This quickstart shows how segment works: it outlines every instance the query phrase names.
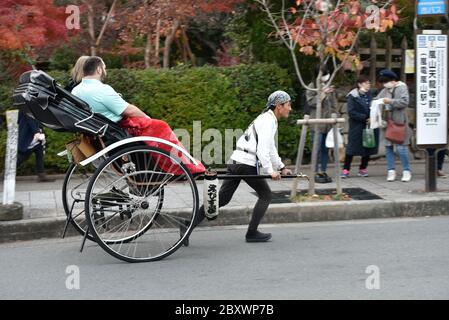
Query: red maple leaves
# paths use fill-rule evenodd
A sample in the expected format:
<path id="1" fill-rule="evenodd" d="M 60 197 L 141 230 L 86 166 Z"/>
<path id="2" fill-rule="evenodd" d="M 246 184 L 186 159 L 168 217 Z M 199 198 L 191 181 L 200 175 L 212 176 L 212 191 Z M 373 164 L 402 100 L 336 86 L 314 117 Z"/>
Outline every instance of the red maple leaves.
<path id="1" fill-rule="evenodd" d="M 67 29 L 65 25 L 66 14 L 65 13 L 65 8 L 53 6 L 53 0 L 2 0 L 0 4 L 0 49 L 20 50 L 30 47 L 40 47 L 49 45 L 51 43 L 67 39 Z"/>
<path id="2" fill-rule="evenodd" d="M 371 29 L 377 32 L 384 32 L 394 26 L 399 20 L 397 6 L 390 1 L 365 1 L 362 5 L 359 1 L 347 0 L 342 0 L 338 2 L 338 7 L 334 7 L 333 4 L 325 0 L 296 0 L 296 6 L 290 8 L 289 12 L 292 16 L 291 22 L 283 21 L 279 30 L 282 30 L 279 35 L 285 37 L 286 33 L 290 32 L 290 37 L 298 46 L 300 52 L 306 55 L 315 55 L 323 57 L 330 55 L 337 57 L 340 61 L 344 61 L 345 68 L 361 68 L 362 66 L 357 56 L 350 51 L 361 30 Z"/>

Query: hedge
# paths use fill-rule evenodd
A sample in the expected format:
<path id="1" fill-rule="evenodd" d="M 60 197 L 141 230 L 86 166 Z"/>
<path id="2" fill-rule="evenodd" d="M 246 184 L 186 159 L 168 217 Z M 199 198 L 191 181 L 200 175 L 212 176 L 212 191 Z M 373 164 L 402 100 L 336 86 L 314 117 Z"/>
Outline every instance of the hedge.
<path id="1" fill-rule="evenodd" d="M 218 128 L 224 137 L 225 129 L 245 129 L 264 107 L 268 95 L 275 90 L 286 90 L 295 100 L 296 94 L 292 87 L 291 78 L 284 69 L 272 64 L 256 64 L 222 68 L 208 66 L 196 68 L 176 68 L 168 70 L 134 70 L 122 69 L 108 70 L 107 82 L 129 102 L 137 106 L 153 117 L 164 120 L 174 129 L 186 129 L 191 135 L 193 121 L 201 121 L 202 132 L 210 128 Z M 64 145 L 73 135 L 58 133 L 46 128 L 47 144 L 45 159 L 47 172 L 62 173 L 67 165 L 67 160 L 57 157 L 56 153 L 64 149 Z M 299 133 L 299 129 L 294 123 L 299 116 L 297 111 L 292 110 L 290 118 L 279 122 L 279 152 L 281 157 L 293 159 L 296 155 Z M 68 72 L 62 71 L 53 71 L 49 73 L 60 83 L 66 83 L 69 76 Z M 20 168 L 19 174 L 34 174 L 34 158 Z M 0 104 L 7 106 L 11 105 L 10 94 L 5 94 L 5 88 L 0 88 Z M 0 148 L 0 161 L 4 161 L 4 144 Z M 5 139 L 4 127 L 0 138 Z M 203 149 L 209 142 L 204 140 Z"/>

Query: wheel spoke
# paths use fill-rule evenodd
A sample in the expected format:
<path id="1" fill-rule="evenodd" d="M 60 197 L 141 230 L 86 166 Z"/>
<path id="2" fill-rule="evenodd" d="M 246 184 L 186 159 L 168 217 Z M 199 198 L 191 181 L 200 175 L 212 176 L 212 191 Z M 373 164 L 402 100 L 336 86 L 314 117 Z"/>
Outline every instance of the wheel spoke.
<path id="1" fill-rule="evenodd" d="M 100 165 L 90 180 L 86 198 L 85 208 L 89 225 L 96 240 L 107 252 L 120 259 L 131 262 L 158 260 L 172 253 L 181 246 L 180 227 L 187 221 L 192 222 L 198 208 L 198 193 L 195 182 L 188 170 L 177 158 L 162 150 L 146 147 L 131 147 L 112 156 Z M 180 207 L 192 208 L 181 212 L 175 211 Z M 181 193 L 183 200 L 179 200 Z"/>

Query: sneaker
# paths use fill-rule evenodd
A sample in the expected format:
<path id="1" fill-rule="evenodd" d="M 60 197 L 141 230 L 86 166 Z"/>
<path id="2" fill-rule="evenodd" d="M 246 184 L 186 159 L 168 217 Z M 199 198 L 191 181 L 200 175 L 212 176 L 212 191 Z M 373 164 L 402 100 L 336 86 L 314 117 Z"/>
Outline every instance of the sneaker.
<path id="1" fill-rule="evenodd" d="M 318 183 L 328 183 L 332 182 L 332 178 L 327 175 L 327 173 L 323 172 L 321 173 L 317 173 L 315 176 L 315 182 Z"/>
<path id="2" fill-rule="evenodd" d="M 325 176 L 321 173 L 317 173 L 315 176 L 314 181 L 315 179 L 315 183 L 327 183 L 327 180 Z"/>
<path id="3" fill-rule="evenodd" d="M 328 176 L 326 172 L 324 172 L 322 173 L 325 178 L 327 183 L 328 183 L 332 182 L 332 178 Z"/>
<path id="4" fill-rule="evenodd" d="M 390 182 L 395 181 L 396 177 L 396 173 L 395 170 L 388 170 L 387 181 Z"/>
<path id="5" fill-rule="evenodd" d="M 437 172 L 437 176 L 441 178 L 446 178 L 447 176 L 442 170 L 438 170 Z"/>
<path id="6" fill-rule="evenodd" d="M 368 177 L 368 170 L 366 169 L 360 169 L 358 173 L 358 176 L 361 177 Z"/>
<path id="7" fill-rule="evenodd" d="M 257 231 L 248 231 L 245 238 L 246 238 L 246 242 L 265 242 L 271 239 L 272 236 L 271 233 L 263 233 L 256 230 Z"/>
<path id="8" fill-rule="evenodd" d="M 349 176 L 349 171 L 345 169 L 343 169 L 340 175 L 341 178 L 344 179 L 348 178 Z"/>
<path id="9" fill-rule="evenodd" d="M 404 182 L 409 182 L 411 180 L 412 176 L 410 171 L 406 170 L 404 172 L 403 170 L 403 175 L 401 181 Z"/>

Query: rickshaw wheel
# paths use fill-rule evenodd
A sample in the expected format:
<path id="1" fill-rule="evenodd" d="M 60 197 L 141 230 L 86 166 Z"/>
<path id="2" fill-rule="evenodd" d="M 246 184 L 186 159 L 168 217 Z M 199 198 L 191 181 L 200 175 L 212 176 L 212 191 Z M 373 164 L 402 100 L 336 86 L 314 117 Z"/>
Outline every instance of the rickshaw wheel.
<path id="1" fill-rule="evenodd" d="M 164 258 L 176 251 L 182 244 L 184 239 L 190 235 L 193 222 L 198 210 L 198 193 L 196 184 L 190 172 L 178 157 L 158 148 L 143 146 L 136 146 L 121 150 L 109 157 L 99 166 L 90 180 L 88 185 L 85 204 L 85 211 L 90 230 L 97 243 L 107 252 L 116 258 L 129 262 L 143 262 L 159 260 Z"/>
<path id="2" fill-rule="evenodd" d="M 62 201 L 64 210 L 67 217 L 77 232 L 84 236 L 85 233 L 88 228 L 88 223 L 84 211 L 85 206 L 84 203 L 87 187 L 90 178 L 93 174 L 95 170 L 94 166 L 83 167 L 72 162 L 67 169 L 64 179 L 62 190 Z M 86 237 L 91 241 L 95 241 L 94 237 L 89 232 Z"/>

